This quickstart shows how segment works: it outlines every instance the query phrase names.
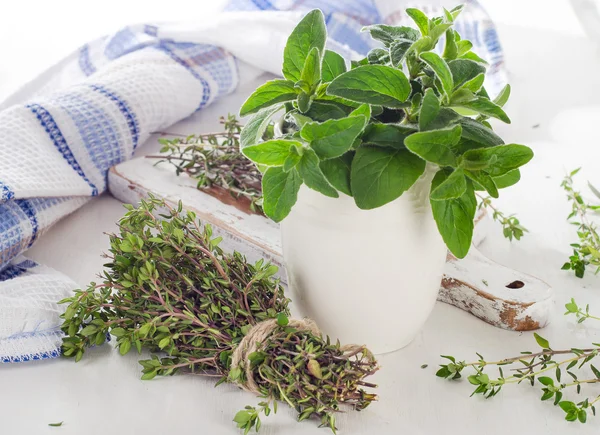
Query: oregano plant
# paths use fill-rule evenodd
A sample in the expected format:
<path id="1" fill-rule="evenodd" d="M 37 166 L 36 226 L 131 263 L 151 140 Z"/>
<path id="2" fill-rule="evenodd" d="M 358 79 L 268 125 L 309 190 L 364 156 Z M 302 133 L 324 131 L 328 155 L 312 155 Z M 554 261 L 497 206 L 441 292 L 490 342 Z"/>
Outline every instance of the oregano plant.
<path id="1" fill-rule="evenodd" d="M 436 170 L 430 192 L 431 209 L 440 232 L 451 253 L 462 259 L 471 245 L 477 203 L 475 191 L 486 191 L 489 196 L 497 199 L 500 189 L 515 185 L 520 179 L 519 167 L 530 161 L 534 153 L 524 145 L 506 144 L 493 130 L 488 120 L 494 118 L 506 123 L 511 123 L 503 108 L 510 94 L 510 85 L 506 86 L 495 99 L 491 99 L 484 86 L 487 63 L 471 51 L 472 44 L 463 38 L 451 27 L 464 7 L 458 6 L 439 17 L 429 18 L 420 10 L 408 9 L 407 14 L 415 21 L 416 27 L 374 25 L 363 28 L 382 45 L 370 51 L 364 59 L 348 64 L 339 54 L 325 48 L 327 36 L 324 18 L 320 9 L 309 12 L 291 33 L 284 51 L 283 79 L 272 80 L 259 87 L 241 107 L 240 116 L 253 115 L 241 132 L 240 144 L 243 154 L 255 163 L 262 172 L 263 209 L 266 215 L 278 223 L 290 213 L 302 185 L 335 199 L 341 194 L 352 196 L 358 208 L 367 210 L 380 207 L 397 199 L 423 176 L 428 166 Z M 264 139 L 272 118 L 280 128 L 279 136 Z"/>

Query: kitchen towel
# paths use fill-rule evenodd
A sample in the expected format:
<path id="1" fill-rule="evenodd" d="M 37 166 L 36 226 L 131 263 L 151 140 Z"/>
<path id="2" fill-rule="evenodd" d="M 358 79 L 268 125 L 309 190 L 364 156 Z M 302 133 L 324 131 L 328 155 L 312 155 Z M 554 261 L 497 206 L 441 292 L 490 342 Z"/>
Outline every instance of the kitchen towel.
<path id="1" fill-rule="evenodd" d="M 331 48 L 351 59 L 363 57 L 376 44 L 360 29 L 365 25 L 382 22 L 395 25 L 412 25 L 403 12 L 409 6 L 421 7 L 429 14 L 442 14 L 440 0 L 429 6 L 394 0 L 232 0 L 222 13 L 187 23 L 138 25 L 127 27 L 114 34 L 88 43 L 26 85 L 0 105 L 0 362 L 23 362 L 60 356 L 61 333 L 59 316 L 65 308 L 56 304 L 78 286 L 63 274 L 21 256 L 51 225 L 106 190 L 108 169 L 131 157 L 153 132 L 166 128 L 202 109 L 222 96 L 235 91 L 238 84 L 266 71 L 279 75 L 285 40 L 307 10 L 319 7 L 326 16 Z M 490 62 L 487 85 L 493 94 L 505 83 L 502 52 L 493 23 L 477 2 L 471 0 L 455 26 L 462 37 L 474 41 L 474 51 Z"/>

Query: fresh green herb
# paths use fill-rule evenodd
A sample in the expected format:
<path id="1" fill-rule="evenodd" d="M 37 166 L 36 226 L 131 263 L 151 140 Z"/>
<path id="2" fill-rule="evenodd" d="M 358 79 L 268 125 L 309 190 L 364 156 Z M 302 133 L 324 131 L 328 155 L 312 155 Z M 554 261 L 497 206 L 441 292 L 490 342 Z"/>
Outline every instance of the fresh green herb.
<path id="1" fill-rule="evenodd" d="M 488 208 L 492 210 L 492 216 L 493 220 L 501 224 L 503 229 L 503 233 L 504 237 L 512 241 L 513 239 L 519 240 L 523 237 L 524 233 L 529 231 L 520 223 L 518 218 L 514 214 L 507 216 L 501 211 L 493 205 L 490 197 L 477 196 L 481 197 L 480 198 L 479 208 Z"/>
<path id="2" fill-rule="evenodd" d="M 48 424 L 48 426 L 53 427 L 61 427 L 63 424 L 62 420 L 61 422 L 56 423 L 52 423 Z"/>
<path id="3" fill-rule="evenodd" d="M 313 323 L 289 319 L 289 303 L 278 280 L 273 279 L 278 268 L 262 260 L 250 265 L 240 253 L 226 254 L 218 247 L 221 237 L 214 237 L 210 225 L 201 226 L 193 212 L 184 213 L 181 202 L 175 210 L 159 199 L 151 198 L 136 208 L 127 205 L 128 213 L 119 221 L 119 234 L 110 235 L 110 252 L 101 284 L 93 284 L 61 302 L 69 305 L 63 315 L 63 355 L 79 361 L 87 348 L 104 343 L 108 334 L 114 335 L 119 353 L 124 355 L 135 349 L 139 354 L 145 348 L 152 353 L 151 359 L 141 359 L 142 379 L 149 380 L 157 376 L 167 376 L 182 371 L 216 377 L 221 382 L 232 382 L 264 398 L 258 408 L 247 408 L 236 416 L 235 422 L 247 432 L 261 425 L 259 413 L 268 414 L 277 401 L 284 401 L 298 412 L 300 421 L 314 416 L 324 425 L 334 429 L 336 413 L 343 403 L 361 411 L 377 398 L 362 387 L 376 387 L 363 380 L 378 369 L 377 362 L 365 346 L 334 344 L 322 336 Z"/>
<path id="4" fill-rule="evenodd" d="M 485 286 L 489 286 L 489 284 L 487 280 L 483 279 L 482 278 L 482 282 Z"/>
<path id="5" fill-rule="evenodd" d="M 227 118 L 222 117 L 220 121 L 223 126 L 223 132 L 195 135 L 170 139 L 162 138 L 158 140 L 162 146 L 160 151 L 162 155 L 152 156 L 146 158 L 158 159 L 158 163 L 167 162 L 175 167 L 177 176 L 184 173 L 197 180 L 197 189 L 221 189 L 225 190 L 238 199 L 247 199 L 250 209 L 258 212 L 262 211 L 261 186 L 261 173 L 240 151 L 240 138 L 241 126 L 235 116 L 229 114 Z M 250 134 L 251 125 L 246 133 Z"/>
<path id="6" fill-rule="evenodd" d="M 565 315 L 575 315 L 577 319 L 577 323 L 581 323 L 589 319 L 596 320 L 600 321 L 600 317 L 589 314 L 590 307 L 588 303 L 584 309 L 580 308 L 573 297 L 570 302 L 565 305 L 566 310 Z"/>
<path id="7" fill-rule="evenodd" d="M 430 196 L 433 216 L 444 241 L 455 256 L 463 258 L 470 248 L 477 205 L 475 191 L 487 191 L 491 197 L 498 197 L 498 190 L 519 182 L 519 168 L 533 157 L 532 151 L 523 145 L 507 144 L 494 132 L 487 120 L 493 118 L 509 123 L 509 118 L 502 108 L 510 95 L 510 85 L 491 101 L 484 87 L 486 63 L 471 51 L 472 44 L 452 29 L 455 20 L 462 10 L 462 6 L 444 12 L 443 17 L 429 18 L 416 8 L 406 10 L 418 28 L 373 25 L 365 28 L 382 45 L 368 53 L 367 57 L 348 66 L 341 56 L 324 48 L 327 36 L 323 14 L 317 9 L 307 14 L 290 36 L 284 52 L 283 73 L 285 79 L 272 81 L 258 88 L 241 107 L 240 115 L 253 115 L 241 135 L 251 139 L 242 143 L 242 152 L 265 172 L 262 182 L 265 214 L 279 223 L 294 207 L 301 184 L 331 197 L 337 197 L 339 192 L 353 197 L 359 209 L 370 209 L 380 207 L 398 198 L 423 176 L 427 165 L 436 169 Z M 514 216 L 504 217 L 498 214 L 509 237 L 520 238 L 525 230 Z M 279 128 L 277 137 L 264 136 L 273 117 Z M 435 47 L 441 40 L 445 40 L 443 56 L 436 54 Z"/>
<path id="8" fill-rule="evenodd" d="M 565 191 L 573 209 L 567 219 L 573 225 L 577 227 L 577 234 L 580 242 L 571 244 L 574 253 L 569 257 L 569 261 L 564 264 L 562 270 L 573 270 L 577 277 L 583 278 L 587 267 L 591 266 L 597 269 L 593 272 L 597 275 L 600 271 L 600 237 L 596 224 L 590 220 L 589 213 L 593 213 L 600 210 L 600 205 L 589 204 L 583 198 L 580 192 L 574 189 L 573 182 L 575 176 L 581 168 L 571 172 L 563 181 L 561 185 Z M 588 183 L 590 190 L 596 197 L 600 199 L 600 192 L 595 187 Z"/>
<path id="9" fill-rule="evenodd" d="M 421 369 L 424 369 L 428 367 L 428 364 L 423 364 L 422 366 L 421 364 Z"/>
<path id="10" fill-rule="evenodd" d="M 563 400 L 563 396 L 574 390 L 578 395 L 585 385 L 600 383 L 600 371 L 590 362 L 597 357 L 600 351 L 600 344 L 594 344 L 595 347 L 587 349 L 576 349 L 554 350 L 546 339 L 534 333 L 537 344 L 543 349 L 535 353 L 526 351 L 517 356 L 496 361 L 489 361 L 477 352 L 478 360 L 473 362 L 458 361 L 452 356 L 441 356 L 450 362 L 443 364 L 437 372 L 436 376 L 447 379 L 454 380 L 461 378 L 464 371 L 468 369 L 473 372 L 468 377 L 468 382 L 476 387 L 471 395 L 479 394 L 489 399 L 495 396 L 506 386 L 524 382 L 540 388 L 542 401 L 551 401 L 563 410 L 567 421 L 578 421 L 585 424 L 589 412 L 595 415 L 596 411 L 596 405 L 600 400 L 600 395 L 595 395 L 575 403 L 567 400 Z M 497 368 L 498 372 L 497 378 L 489 373 L 493 368 Z M 593 373 L 593 377 L 586 377 L 589 369 Z M 517 366 L 509 369 L 505 367 L 513 365 Z"/>

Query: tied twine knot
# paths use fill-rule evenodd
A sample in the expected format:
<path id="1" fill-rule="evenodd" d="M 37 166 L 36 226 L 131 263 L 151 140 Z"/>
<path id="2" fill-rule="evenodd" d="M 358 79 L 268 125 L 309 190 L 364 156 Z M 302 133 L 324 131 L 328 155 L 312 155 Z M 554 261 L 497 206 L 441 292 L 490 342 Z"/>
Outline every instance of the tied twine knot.
<path id="1" fill-rule="evenodd" d="M 254 374 L 248 358 L 252 353 L 256 352 L 265 341 L 271 335 L 280 327 L 275 319 L 269 319 L 256 324 L 248 332 L 239 344 L 234 350 L 232 355 L 231 370 L 238 368 L 244 370 L 245 376 L 245 380 L 236 382 L 243 390 L 256 394 L 260 394 L 259 387 L 254 378 Z M 323 336 L 317 325 L 313 320 L 307 318 L 302 320 L 294 319 L 290 319 L 287 326 L 295 329 L 298 331 L 306 331 L 317 337 Z M 351 344 L 339 347 L 343 353 L 349 353 L 344 357 L 349 357 L 365 350 L 365 346 L 359 345 Z"/>
<path id="2" fill-rule="evenodd" d="M 264 341 L 275 331 L 279 328 L 279 326 L 276 319 L 269 319 L 256 324 L 248 332 L 233 352 L 232 357 L 231 369 L 240 368 L 244 370 L 246 380 L 237 384 L 244 390 L 256 394 L 260 394 L 260 389 L 255 381 L 251 365 L 248 360 L 249 355 L 257 351 Z M 304 319 L 300 320 L 294 319 L 290 319 L 287 326 L 295 329 L 299 331 L 307 331 L 316 336 L 320 336 L 321 332 L 315 322 L 309 319 Z"/>

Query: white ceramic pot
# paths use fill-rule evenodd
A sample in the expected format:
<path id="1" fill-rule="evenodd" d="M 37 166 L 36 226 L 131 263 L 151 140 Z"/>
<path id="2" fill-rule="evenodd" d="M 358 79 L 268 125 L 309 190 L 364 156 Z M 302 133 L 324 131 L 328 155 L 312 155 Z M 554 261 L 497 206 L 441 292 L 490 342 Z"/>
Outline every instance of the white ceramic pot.
<path id="1" fill-rule="evenodd" d="M 381 354 L 399 349 L 409 344 L 419 332 L 433 309 L 443 273 L 447 250 L 432 218 L 428 196 L 432 174 L 430 170 L 398 199 L 382 207 L 367 211 L 358 209 L 352 198 L 342 194 L 335 200 L 303 186 L 291 214 L 281 223 L 284 259 L 292 298 L 296 314 L 314 319 L 323 331 L 333 339 L 338 339 L 343 343 L 366 344 L 375 353 Z"/>

